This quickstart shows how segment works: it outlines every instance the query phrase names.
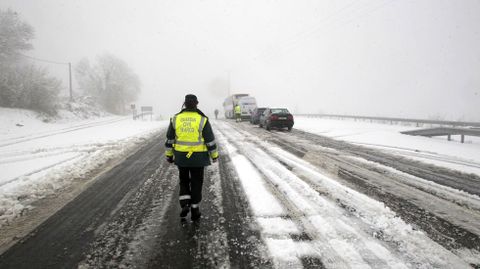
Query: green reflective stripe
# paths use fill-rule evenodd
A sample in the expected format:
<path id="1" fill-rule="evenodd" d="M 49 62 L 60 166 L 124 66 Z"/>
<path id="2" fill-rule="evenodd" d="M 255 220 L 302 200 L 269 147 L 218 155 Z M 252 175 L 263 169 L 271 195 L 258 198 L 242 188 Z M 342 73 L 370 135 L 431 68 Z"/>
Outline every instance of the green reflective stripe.
<path id="1" fill-rule="evenodd" d="M 198 142 L 190 142 L 182 141 L 178 141 L 174 144 L 178 145 L 191 146 L 196 146 L 203 145 L 203 142 L 202 141 Z"/>

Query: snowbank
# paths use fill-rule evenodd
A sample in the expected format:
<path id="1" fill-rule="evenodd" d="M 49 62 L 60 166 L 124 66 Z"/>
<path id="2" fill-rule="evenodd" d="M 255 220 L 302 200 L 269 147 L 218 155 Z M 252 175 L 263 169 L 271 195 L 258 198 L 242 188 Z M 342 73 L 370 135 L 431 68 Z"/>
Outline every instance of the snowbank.
<path id="1" fill-rule="evenodd" d="M 168 121 L 134 121 L 127 117 L 112 116 L 86 120 L 70 117 L 77 121 L 68 121 L 64 119 L 55 123 L 46 123 L 34 112 L 25 110 L 0 108 L 0 123 L 2 127 L 0 133 L 0 180 L 0 226 L 4 225 L 31 207 L 34 202 L 69 186 L 76 180 L 85 179 L 89 174 L 112 160 L 122 158 L 136 148 L 140 147 L 148 139 L 167 125 Z"/>

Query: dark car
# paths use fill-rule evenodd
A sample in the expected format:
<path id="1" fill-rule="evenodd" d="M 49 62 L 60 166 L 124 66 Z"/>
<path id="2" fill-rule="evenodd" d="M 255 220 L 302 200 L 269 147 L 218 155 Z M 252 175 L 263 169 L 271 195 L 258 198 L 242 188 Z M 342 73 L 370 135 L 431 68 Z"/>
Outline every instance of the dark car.
<path id="1" fill-rule="evenodd" d="M 262 107 L 258 108 L 258 107 L 254 109 L 251 115 L 250 122 L 252 124 L 259 124 L 260 117 L 266 109 L 267 108 Z"/>
<path id="2" fill-rule="evenodd" d="M 290 132 L 294 124 L 293 115 L 285 108 L 267 108 L 261 116 L 259 121 L 260 127 L 265 127 L 267 130 L 271 130 L 271 128 L 287 128 Z"/>

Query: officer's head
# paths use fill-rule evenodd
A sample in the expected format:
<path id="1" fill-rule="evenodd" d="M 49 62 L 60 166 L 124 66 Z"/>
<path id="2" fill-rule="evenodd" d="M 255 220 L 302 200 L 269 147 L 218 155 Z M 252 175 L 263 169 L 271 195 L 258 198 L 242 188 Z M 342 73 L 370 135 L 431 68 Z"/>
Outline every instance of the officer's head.
<path id="1" fill-rule="evenodd" d="M 189 109 L 194 108 L 198 105 L 198 100 L 196 96 L 192 94 L 189 94 L 185 96 L 185 100 L 184 103 L 185 107 Z"/>

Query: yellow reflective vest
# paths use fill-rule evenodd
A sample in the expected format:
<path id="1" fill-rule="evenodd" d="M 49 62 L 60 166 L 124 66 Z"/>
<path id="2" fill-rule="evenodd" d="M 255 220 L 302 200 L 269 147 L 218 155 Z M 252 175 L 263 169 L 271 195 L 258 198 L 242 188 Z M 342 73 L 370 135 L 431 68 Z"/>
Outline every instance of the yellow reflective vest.
<path id="1" fill-rule="evenodd" d="M 235 105 L 234 111 L 235 109 L 235 114 L 241 114 L 241 108 L 238 104 L 236 107 Z"/>
<path id="2" fill-rule="evenodd" d="M 190 156 L 194 152 L 204 152 L 208 151 L 203 138 L 202 133 L 204 127 L 207 121 L 207 118 L 195 112 L 186 111 L 176 115 L 172 120 L 173 127 L 175 130 L 176 137 L 173 147 L 176 151 L 183 152 L 189 152 Z"/>

